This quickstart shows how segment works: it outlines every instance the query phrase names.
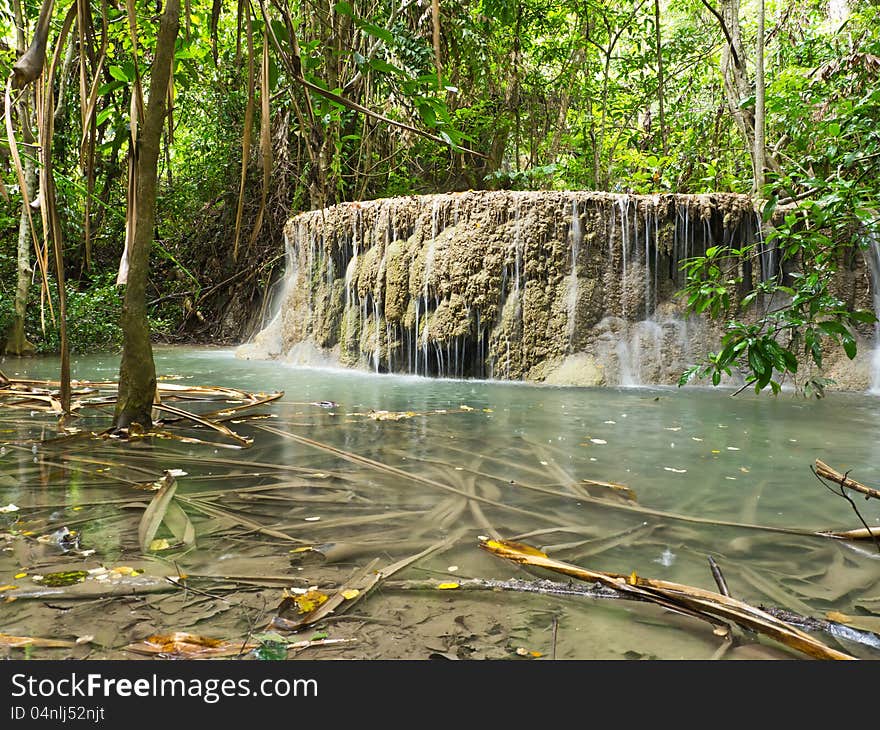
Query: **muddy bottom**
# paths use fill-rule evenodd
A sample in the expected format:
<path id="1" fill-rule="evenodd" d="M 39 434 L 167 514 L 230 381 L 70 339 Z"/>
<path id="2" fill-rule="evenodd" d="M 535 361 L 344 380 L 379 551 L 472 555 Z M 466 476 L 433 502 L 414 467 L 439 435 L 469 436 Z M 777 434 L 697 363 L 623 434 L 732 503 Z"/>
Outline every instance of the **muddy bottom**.
<path id="1" fill-rule="evenodd" d="M 588 389 L 442 380 L 301 369 L 237 360 L 227 351 L 167 347 L 157 351 L 157 369 L 165 384 L 228 387 L 284 396 L 256 407 L 234 412 L 235 399 L 206 395 L 174 404 L 189 412 L 211 416 L 223 429 L 162 413 L 158 432 L 124 441 L 107 437 L 110 409 L 94 403 L 61 425 L 53 414 L 5 400 L 0 406 L 0 599 L 3 603 L 0 651 L 11 657 L 145 660 L 170 656 L 339 659 L 627 659 L 803 659 L 804 653 L 734 626 L 725 639 L 711 623 L 648 603 L 589 593 L 593 585 L 541 569 L 518 565 L 480 548 L 481 538 L 518 541 L 568 563 L 592 570 L 666 580 L 717 592 L 707 557 L 719 564 L 734 599 L 853 628 L 852 637 L 813 632 L 826 645 L 860 658 L 880 658 L 880 554 L 871 542 L 832 539 L 820 533 L 864 526 L 850 504 L 824 487 L 809 470 L 817 457 L 869 486 L 880 484 L 880 466 L 871 459 L 880 425 L 880 398 L 839 394 L 814 403 L 785 394 L 777 399 L 698 389 Z M 84 380 L 114 379 L 119 360 L 109 356 L 75 360 L 73 377 Z M 55 361 L 34 359 L 2 363 L 8 377 L 56 378 Z M 860 518 L 877 526 L 878 507 L 859 498 Z"/>

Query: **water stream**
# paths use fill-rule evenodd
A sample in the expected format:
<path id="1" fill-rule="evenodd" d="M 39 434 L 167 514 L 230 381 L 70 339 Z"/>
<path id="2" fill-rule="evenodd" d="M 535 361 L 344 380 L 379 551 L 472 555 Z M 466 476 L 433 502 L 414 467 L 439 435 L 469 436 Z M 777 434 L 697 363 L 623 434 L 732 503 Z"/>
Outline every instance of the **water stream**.
<path id="1" fill-rule="evenodd" d="M 135 565 L 148 572 L 179 570 L 193 576 L 251 576 L 256 584 L 225 594 L 218 583 L 201 584 L 203 595 L 174 591 L 92 602 L 21 598 L 4 606 L 3 633 L 69 639 L 93 637 L 78 650 L 92 657 L 127 658 L 126 644 L 154 633 L 186 631 L 235 641 L 260 628 L 282 598 L 282 587 L 258 584 L 261 576 L 287 576 L 294 586 L 332 589 L 375 558 L 384 566 L 451 536 L 449 549 L 419 561 L 396 576 L 400 581 L 537 578 L 477 548 L 479 535 L 518 539 L 586 568 L 672 580 L 715 591 L 706 556 L 715 557 L 735 597 L 820 618 L 831 610 L 876 622 L 880 606 L 880 561 L 874 545 L 716 522 L 813 531 L 861 527 L 850 505 L 824 488 L 809 469 L 817 457 L 866 484 L 880 485 L 880 398 L 835 392 L 820 401 L 698 388 L 584 388 L 390 375 L 239 360 L 231 351 L 205 348 L 158 348 L 157 372 L 169 382 L 285 391 L 282 399 L 261 409 L 267 421 L 230 421 L 231 428 L 254 439 L 249 449 L 232 448 L 194 428 L 175 432 L 217 442 L 209 445 L 153 436 L 130 444 L 78 437 L 55 445 L 38 441 L 59 435 L 56 419 L 36 412 L 0 410 L 0 506 L 12 504 L 19 510 L 0 514 L 0 585 L 28 585 L 29 576 L 40 572 Z M 721 644 L 707 625 L 641 603 L 512 593 L 382 590 L 319 629 L 352 642 L 310 651 L 313 658 L 425 658 L 439 652 L 466 658 L 515 658 L 518 648 L 560 658 L 710 658 Z M 184 503 L 197 531 L 196 548 L 145 559 L 137 545 L 136 526 L 150 495 L 134 487 L 167 469 L 182 469 L 177 492 L 291 537 L 290 541 L 193 510 Z M 79 380 L 115 379 L 118 363 L 116 356 L 75 357 L 72 371 Z M 725 659 L 801 657 L 769 640 L 748 641 L 725 654 Z M 55 377 L 57 365 L 51 358 L 3 362 L 10 377 Z M 400 470 L 395 474 L 258 428 L 261 423 Z M 625 485 L 637 499 L 601 504 L 588 497 L 608 494 L 584 479 Z M 81 551 L 64 554 L 53 541 L 37 540 L 64 527 L 79 531 Z M 880 523 L 877 505 L 857 499 L 861 513 L 871 526 Z M 304 560 L 297 547 L 323 545 L 327 560 Z M 837 646 L 870 659 L 878 655 L 841 637 Z M 71 424 L 85 430 L 107 427 L 97 416 Z M 67 650 L 42 649 L 35 656 L 57 657 Z"/>

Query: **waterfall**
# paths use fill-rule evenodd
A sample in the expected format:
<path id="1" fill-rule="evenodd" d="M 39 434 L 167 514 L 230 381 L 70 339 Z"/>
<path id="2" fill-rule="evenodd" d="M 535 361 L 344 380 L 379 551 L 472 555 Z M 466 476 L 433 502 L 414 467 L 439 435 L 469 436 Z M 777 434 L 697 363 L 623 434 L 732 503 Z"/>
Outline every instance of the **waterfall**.
<path id="1" fill-rule="evenodd" d="M 672 383 L 710 343 L 703 324 L 686 319 L 675 293 L 683 282 L 679 270 L 682 259 L 700 254 L 717 240 L 733 244 L 743 235 L 755 236 L 755 215 L 749 196 L 726 194 L 644 196 L 584 191 L 470 191 L 462 193 L 399 197 L 337 205 L 296 215 L 286 226 L 287 268 L 283 292 L 271 322 L 237 353 L 242 357 L 313 358 L 378 372 L 408 372 L 416 375 L 618 385 Z"/>
<path id="2" fill-rule="evenodd" d="M 868 246 L 866 252 L 868 267 L 871 277 L 871 287 L 873 300 L 874 315 L 880 317 L 880 243 L 876 234 L 871 231 L 868 236 Z M 874 325 L 874 348 L 871 355 L 870 386 L 870 393 L 880 394 L 880 320 Z"/>
<path id="3" fill-rule="evenodd" d="M 579 287 L 579 282 L 577 266 L 580 248 L 583 238 L 583 234 L 578 207 L 578 202 L 574 199 L 571 204 L 571 220 L 569 233 L 571 252 L 571 259 L 569 281 L 567 296 L 568 331 L 568 351 L 572 352 L 572 343 L 574 338 Z"/>

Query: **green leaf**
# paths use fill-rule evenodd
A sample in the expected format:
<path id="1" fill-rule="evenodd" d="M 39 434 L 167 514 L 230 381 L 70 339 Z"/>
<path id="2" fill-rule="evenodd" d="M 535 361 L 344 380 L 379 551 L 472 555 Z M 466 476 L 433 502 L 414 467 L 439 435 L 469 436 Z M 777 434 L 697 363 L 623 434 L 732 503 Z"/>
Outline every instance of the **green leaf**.
<path id="1" fill-rule="evenodd" d="M 369 60 L 369 66 L 375 70 L 380 72 L 394 74 L 400 76 L 404 76 L 406 75 L 404 71 L 398 67 L 380 58 L 373 58 Z"/>
<path id="2" fill-rule="evenodd" d="M 98 92 L 98 96 L 104 96 L 109 94 L 118 89 L 123 88 L 128 83 L 124 81 L 115 80 L 99 87 Z"/>
<path id="3" fill-rule="evenodd" d="M 394 36 L 390 31 L 365 21 L 361 21 L 357 23 L 362 30 L 369 35 L 376 37 L 383 41 L 388 45 L 394 45 Z"/>
<path id="4" fill-rule="evenodd" d="M 855 339 L 851 335 L 847 335 L 842 338 L 842 344 L 845 352 L 849 359 L 855 359 L 857 352 L 857 345 Z"/>
<path id="5" fill-rule="evenodd" d="M 108 118 L 114 114 L 115 110 L 113 107 L 107 107 L 102 110 L 96 115 L 96 125 L 100 127 Z"/>
<path id="6" fill-rule="evenodd" d="M 109 68 L 109 72 L 112 77 L 117 80 L 122 82 L 129 83 L 134 79 L 130 78 L 126 72 L 122 67 L 115 65 L 111 65 Z"/>
<path id="7" fill-rule="evenodd" d="M 254 657 L 260 660 L 267 661 L 280 661 L 286 659 L 288 652 L 286 643 L 273 641 L 264 641 L 253 652 Z"/>
<path id="8" fill-rule="evenodd" d="M 798 369 L 798 362 L 797 358 L 795 354 L 789 350 L 783 348 L 782 352 L 785 363 L 785 369 L 792 373 L 796 373 Z"/>
<path id="9" fill-rule="evenodd" d="M 437 122 L 436 115 L 432 104 L 423 99 L 415 101 L 420 115 L 424 123 L 429 127 L 435 127 Z"/>
<path id="10" fill-rule="evenodd" d="M 678 380 L 677 387 L 683 387 L 692 380 L 696 373 L 698 366 L 692 366 L 682 373 Z"/>
<path id="11" fill-rule="evenodd" d="M 762 212 L 762 219 L 765 223 L 770 220 L 776 208 L 778 202 L 778 198 L 776 195 L 772 195 L 765 203 Z"/>
<path id="12" fill-rule="evenodd" d="M 336 13 L 350 17 L 354 17 L 352 6 L 347 2 L 341 1 L 336 3 L 333 7 L 333 9 Z"/>
<path id="13" fill-rule="evenodd" d="M 849 313 L 849 318 L 854 321 L 864 323 L 873 323 L 877 322 L 877 317 L 873 312 L 866 310 L 856 310 Z"/>
<path id="14" fill-rule="evenodd" d="M 759 345 L 756 343 L 748 348 L 748 361 L 751 368 L 757 375 L 763 375 L 769 368 L 763 354 L 760 350 Z"/>
<path id="15" fill-rule="evenodd" d="M 835 320 L 826 320 L 818 323 L 819 328 L 828 335 L 838 335 L 844 338 L 852 336 L 843 324 Z"/>

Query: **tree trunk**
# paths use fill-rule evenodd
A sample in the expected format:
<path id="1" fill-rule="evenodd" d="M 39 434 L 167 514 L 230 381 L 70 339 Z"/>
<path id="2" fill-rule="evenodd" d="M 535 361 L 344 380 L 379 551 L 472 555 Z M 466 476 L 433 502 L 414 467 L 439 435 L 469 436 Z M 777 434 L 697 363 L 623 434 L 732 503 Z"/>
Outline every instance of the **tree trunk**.
<path id="1" fill-rule="evenodd" d="M 46 51 L 51 22 L 51 18 L 55 0 L 43 0 L 33 39 L 27 51 L 21 55 L 12 67 L 13 87 L 18 89 L 23 88 L 37 79 L 42 72 L 46 56 Z"/>
<path id="2" fill-rule="evenodd" d="M 725 93 L 730 111 L 736 122 L 744 141 L 752 163 L 754 175 L 757 180 L 759 165 L 762 174 L 768 168 L 778 172 L 782 170 L 780 164 L 773 154 L 768 153 L 764 136 L 763 105 L 763 34 L 759 41 L 761 60 L 758 64 L 761 75 L 761 112 L 762 116 L 760 133 L 761 141 L 760 160 L 756 159 L 757 148 L 756 143 L 756 115 L 758 111 L 758 98 L 757 79 L 754 86 L 749 79 L 746 67 L 746 55 L 742 42 L 739 16 L 740 0 L 723 0 L 720 13 L 714 10 L 708 0 L 702 0 L 704 5 L 711 10 L 718 20 L 727 41 L 722 52 L 721 69 Z M 742 102 L 755 95 L 755 112 L 752 111 Z M 760 12 L 763 19 L 763 1 Z M 763 33 L 763 20 L 760 24 Z"/>
<path id="3" fill-rule="evenodd" d="M 756 53 L 755 91 L 755 101 L 754 182 L 754 194 L 759 201 L 763 199 L 763 191 L 765 179 L 766 156 L 765 147 L 765 76 L 764 72 L 765 30 L 765 0 L 760 0 L 759 5 Z"/>
<path id="4" fill-rule="evenodd" d="M 123 332 L 123 351 L 120 365 L 118 398 L 114 418 L 114 428 L 126 428 L 134 422 L 148 428 L 152 425 L 151 412 L 156 390 L 156 378 L 146 308 L 146 287 L 149 270 L 149 258 L 153 237 L 158 174 L 157 170 L 175 42 L 179 27 L 180 0 L 167 0 L 160 24 L 150 81 L 149 97 L 136 150 L 137 158 L 136 167 L 137 187 L 134 232 L 128 254 L 129 266 L 121 321 Z"/>
<path id="5" fill-rule="evenodd" d="M 4 349 L 5 354 L 21 356 L 33 353 L 35 348 L 26 338 L 25 324 L 28 296 L 32 272 L 30 264 L 30 253 L 31 241 L 30 220 L 24 199 L 33 200 L 36 184 L 36 167 L 31 154 L 27 156 L 24 166 L 24 177 L 27 195 L 23 197 L 19 226 L 17 246 L 17 282 L 12 323 L 7 333 Z M 31 129 L 30 111 L 28 101 L 32 93 L 28 90 L 23 93 L 19 106 L 22 134 L 22 141 L 26 144 L 33 144 L 34 138 Z M 25 49 L 24 25 L 25 21 L 20 1 L 14 4 L 18 53 L 23 53 Z"/>
<path id="6" fill-rule="evenodd" d="M 741 38 L 741 29 L 739 17 L 740 0 L 723 0 L 721 14 L 729 38 L 722 53 L 721 68 L 728 105 L 742 136 L 754 169 L 755 165 L 755 126 L 753 113 L 742 104 L 753 94 L 753 87 L 747 76 L 746 57 Z"/>
<path id="7" fill-rule="evenodd" d="M 655 0 L 654 6 L 655 24 L 656 53 L 657 59 L 657 79 L 658 87 L 657 92 L 659 108 L 659 120 L 662 149 L 664 156 L 668 153 L 666 121 L 665 116 L 664 93 L 664 70 L 662 52 L 661 19 L 659 0 Z"/>
<path id="8" fill-rule="evenodd" d="M 434 60 L 437 77 L 437 86 L 438 90 L 442 89 L 442 70 L 441 47 L 441 34 L 440 15 L 439 0 L 432 0 L 432 39 L 434 54 Z"/>
<path id="9" fill-rule="evenodd" d="M 17 250 L 17 282 L 12 323 L 9 330 L 4 348 L 6 354 L 18 356 L 32 354 L 36 348 L 26 339 L 25 322 L 29 290 L 32 272 L 30 261 L 31 235 L 28 212 L 23 200 L 19 223 Z M 25 171 L 24 176 L 28 199 L 32 200 L 36 186 L 36 169 L 32 156 L 28 155 L 24 162 Z M 20 109 L 22 119 L 23 141 L 29 144 L 33 142 L 33 137 L 30 131 L 29 111 L 26 103 L 22 101 Z"/>

